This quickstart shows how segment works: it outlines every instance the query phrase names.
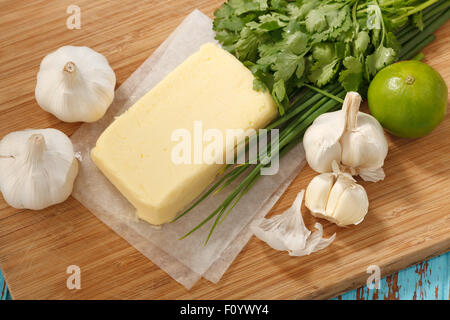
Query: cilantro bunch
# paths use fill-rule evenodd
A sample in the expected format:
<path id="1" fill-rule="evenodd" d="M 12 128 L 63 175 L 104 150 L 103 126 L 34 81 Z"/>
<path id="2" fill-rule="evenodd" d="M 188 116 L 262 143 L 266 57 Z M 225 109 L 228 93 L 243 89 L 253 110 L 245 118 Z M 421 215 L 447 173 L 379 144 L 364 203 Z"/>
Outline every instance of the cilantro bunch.
<path id="1" fill-rule="evenodd" d="M 290 105 L 290 97 L 306 84 L 320 88 L 333 81 L 338 81 L 348 91 L 357 91 L 365 96 L 370 81 L 377 71 L 396 60 L 399 54 L 400 46 L 394 32 L 407 23 L 409 16 L 414 16 L 414 24 L 423 28 L 422 8 L 438 1 L 436 0 L 373 0 L 369 1 L 357 0 L 299 0 L 295 1 L 277 0 L 230 0 L 216 10 L 213 27 L 216 33 L 216 38 L 226 50 L 232 53 L 252 71 L 256 78 L 254 85 L 255 89 L 269 89 L 279 108 L 279 112 L 282 116 Z"/>
<path id="2" fill-rule="evenodd" d="M 373 0 L 369 1 L 357 0 L 229 0 L 215 12 L 214 28 L 217 40 L 229 51 L 241 60 L 255 75 L 255 90 L 269 90 L 279 106 L 279 116 L 266 129 L 279 128 L 279 146 L 274 150 L 268 147 L 265 153 L 259 156 L 257 164 L 246 163 L 237 165 L 227 165 L 217 182 L 173 221 L 179 220 L 205 199 L 224 189 L 237 179 L 242 179 L 220 205 L 198 225 L 179 239 L 185 238 L 213 219 L 213 222 L 206 240 L 206 244 L 217 226 L 223 221 L 240 200 L 252 187 L 260 176 L 260 170 L 277 155 L 281 157 L 301 141 L 305 131 L 317 117 L 324 113 L 340 109 L 347 91 L 353 90 L 365 95 L 369 82 L 379 69 L 397 60 L 422 59 L 421 49 L 434 40 L 433 32 L 450 19 L 450 0 Z"/>

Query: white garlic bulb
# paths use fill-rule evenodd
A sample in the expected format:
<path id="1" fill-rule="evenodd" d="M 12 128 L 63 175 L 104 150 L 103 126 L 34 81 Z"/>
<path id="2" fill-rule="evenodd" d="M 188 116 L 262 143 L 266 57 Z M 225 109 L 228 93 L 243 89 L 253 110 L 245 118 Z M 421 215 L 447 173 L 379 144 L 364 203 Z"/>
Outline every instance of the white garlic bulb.
<path id="1" fill-rule="evenodd" d="M 29 129 L 10 133 L 0 141 L 0 190 L 6 202 L 13 207 L 39 210 L 66 200 L 72 192 L 74 181 L 78 172 L 78 163 L 74 155 L 72 143 L 68 137 L 60 131 L 55 129 L 41 129 L 33 130 Z"/>
<path id="2" fill-rule="evenodd" d="M 274 249 L 282 251 L 288 251 L 290 256 L 302 256 L 310 254 L 326 247 L 334 241 L 336 234 L 327 239 L 323 238 L 323 229 L 320 223 L 315 224 L 316 231 L 311 234 L 311 231 L 307 229 L 303 221 L 301 210 L 301 206 L 305 190 L 301 190 L 298 194 L 292 206 L 283 213 L 268 219 L 263 218 L 254 222 L 251 227 L 255 235 Z"/>
<path id="3" fill-rule="evenodd" d="M 35 90 L 35 96 L 37 101 L 41 108 L 53 114 L 62 121 L 69 122 L 93 122 L 98 120 L 104 115 L 114 98 L 114 91 L 116 80 L 115 74 L 105 57 L 99 53 L 87 47 L 64 46 L 49 54 L 42 60 L 39 71 L 37 75 L 37 82 Z"/>
<path id="4" fill-rule="evenodd" d="M 332 162 L 336 161 L 349 169 L 352 174 L 358 174 L 365 180 L 374 182 L 384 179 L 384 172 L 382 168 L 388 151 L 388 146 L 383 129 L 377 120 L 369 114 L 359 112 L 361 98 L 359 94 L 355 92 L 348 92 L 345 98 L 343 105 L 342 110 L 324 114 L 318 117 L 307 130 L 304 135 L 303 142 L 308 163 L 313 170 L 322 173 L 332 171 Z"/>
<path id="5" fill-rule="evenodd" d="M 359 224 L 364 218 L 368 211 L 369 203 L 366 191 L 361 185 L 357 184 L 355 179 L 351 175 L 347 173 L 340 172 L 337 162 L 333 160 L 333 173 L 322 173 L 313 178 L 307 187 L 305 199 L 305 204 L 314 216 L 326 219 L 340 226 L 345 226 L 353 224 Z"/>

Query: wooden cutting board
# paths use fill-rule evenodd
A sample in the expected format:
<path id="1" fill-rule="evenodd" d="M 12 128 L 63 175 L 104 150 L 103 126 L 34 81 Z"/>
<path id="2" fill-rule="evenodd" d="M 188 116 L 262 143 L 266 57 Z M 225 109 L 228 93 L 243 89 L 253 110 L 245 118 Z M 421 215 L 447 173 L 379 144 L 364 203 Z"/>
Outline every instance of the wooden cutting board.
<path id="1" fill-rule="evenodd" d="M 156 299 L 285 299 L 328 298 L 364 284 L 368 276 L 366 270 L 369 265 L 379 265 L 383 277 L 409 265 L 450 250 L 450 112 L 443 123 L 428 136 L 417 140 L 398 139 L 388 135 L 390 150 L 385 164 L 386 180 L 378 183 L 362 183 L 369 195 L 370 211 L 363 223 L 353 228 L 339 228 L 323 220 L 326 237 L 337 231 L 337 238 L 330 247 L 311 256 L 295 258 L 274 250 L 253 237 L 217 285 L 204 280 L 199 281 L 190 292 L 185 289 L 98 220 L 72 197 L 63 203 L 41 211 L 16 210 L 8 206 L 0 196 L 0 266 L 4 273 L 13 298 L 92 299 L 133 298 Z M 39 108 L 34 98 L 35 79 L 41 59 L 48 53 L 63 45 L 86 45 L 105 55 L 115 71 L 119 86 L 154 50 L 195 7 L 212 17 L 214 11 L 223 0 L 210 0 L 96 1 L 80 0 L 75 3 L 81 8 L 81 30 L 66 29 L 67 8 L 73 1 L 48 1 L 2 0 L 0 26 L 0 138 L 13 130 L 53 127 L 71 135 L 80 125 L 63 123 Z M 437 40 L 427 47 L 425 61 L 437 69 L 450 84 L 450 22 L 436 32 Z M 299 191 L 306 186 L 315 173 L 307 167 L 298 176 L 271 212 L 277 214 L 289 207 Z M 81 269 L 81 290 L 66 289 L 66 270 L 69 265 L 78 265 Z M 304 208 L 305 221 L 310 228 L 315 221 Z"/>

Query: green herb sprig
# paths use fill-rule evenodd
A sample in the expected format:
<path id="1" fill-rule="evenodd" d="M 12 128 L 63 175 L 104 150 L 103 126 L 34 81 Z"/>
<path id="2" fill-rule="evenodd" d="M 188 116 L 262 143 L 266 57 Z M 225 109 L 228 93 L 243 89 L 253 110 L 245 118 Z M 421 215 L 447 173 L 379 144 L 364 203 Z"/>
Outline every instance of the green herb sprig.
<path id="1" fill-rule="evenodd" d="M 278 152 L 280 158 L 299 142 L 309 125 L 321 114 L 340 109 L 346 91 L 358 91 L 364 96 L 371 80 L 378 70 L 398 60 L 411 59 L 417 57 L 421 50 L 434 39 L 433 31 L 450 19 L 450 0 L 378 0 L 365 1 L 351 0 L 299 0 L 295 1 L 275 0 L 228 0 L 215 13 L 214 28 L 217 40 L 247 66 L 255 76 L 254 89 L 259 90 L 269 90 L 279 107 L 279 117 L 266 128 L 279 128 L 279 145 L 276 151 L 269 149 L 259 157 L 256 165 L 246 163 L 234 166 L 227 165 L 220 179 L 192 205 L 173 221 L 180 219 L 207 197 L 221 190 L 244 174 L 243 179 L 215 211 L 180 239 L 185 238 L 214 218 L 213 223 L 205 243 L 209 241 L 214 230 L 255 183 L 260 176 L 260 171 Z"/>

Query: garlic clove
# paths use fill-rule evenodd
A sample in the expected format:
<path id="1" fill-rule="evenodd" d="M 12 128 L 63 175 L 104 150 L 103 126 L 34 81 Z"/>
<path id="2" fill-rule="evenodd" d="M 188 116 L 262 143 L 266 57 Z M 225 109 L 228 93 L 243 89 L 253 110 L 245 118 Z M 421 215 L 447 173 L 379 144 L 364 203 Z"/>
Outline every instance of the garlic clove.
<path id="1" fill-rule="evenodd" d="M 301 212 L 301 206 L 304 194 L 304 189 L 297 196 L 292 206 L 287 210 L 281 214 L 268 219 L 263 218 L 254 222 L 251 226 L 251 229 L 258 238 L 265 242 L 274 249 L 282 251 L 288 251 L 291 256 L 301 256 L 310 254 L 326 247 L 335 239 L 335 233 L 329 240 L 322 237 L 323 233 L 322 226 L 318 222 L 315 226 L 317 230 L 311 236 L 311 231 L 308 230 L 304 224 Z"/>
<path id="2" fill-rule="evenodd" d="M 305 199 L 305 206 L 313 212 L 319 214 L 325 214 L 327 202 L 332 188 L 336 179 L 334 173 L 325 173 L 315 176 L 311 181 L 308 186 L 306 190 Z"/>
<path id="3" fill-rule="evenodd" d="M 368 198 L 365 189 L 361 186 L 357 184 L 355 179 L 349 174 L 341 171 L 337 163 L 333 162 L 333 173 L 322 173 L 312 179 L 307 188 L 305 205 L 311 212 L 313 216 L 326 219 L 340 226 L 344 226 L 352 224 L 358 224 L 363 220 L 368 211 Z"/>
<path id="4" fill-rule="evenodd" d="M 78 121 L 89 122 L 97 121 L 103 116 L 113 100 L 116 80 L 115 75 L 106 58 L 99 53 L 87 47 L 64 46 L 49 54 L 42 60 L 37 77 L 37 82 L 35 90 L 35 96 L 37 101 L 41 108 L 53 114 L 62 121 L 69 122 L 76 122 Z"/>
<path id="5" fill-rule="evenodd" d="M 345 132 L 342 138 L 342 163 L 347 166 L 355 168 L 376 169 L 381 168 L 384 164 L 384 159 L 386 158 L 388 151 L 388 145 L 382 128 L 378 121 L 370 115 L 363 113 L 359 113 L 358 118 L 358 126 L 351 131 Z"/>
<path id="6" fill-rule="evenodd" d="M 332 214 L 333 219 L 336 221 L 339 226 L 345 226 L 353 224 L 357 225 L 363 220 L 368 211 L 369 204 L 367 194 L 364 188 L 360 185 L 355 183 L 351 184 L 344 190 L 342 192 Z"/>
<path id="7" fill-rule="evenodd" d="M 317 172 L 332 172 L 332 162 L 334 161 L 341 162 L 341 146 L 339 141 L 345 129 L 345 119 L 344 114 L 340 111 L 336 111 L 334 112 L 326 113 L 318 117 L 306 131 L 303 138 L 303 143 L 307 161 L 310 167 Z"/>
<path id="8" fill-rule="evenodd" d="M 338 206 L 341 197 L 344 191 L 355 183 L 355 181 L 350 175 L 342 174 L 338 176 L 338 177 L 329 194 L 328 200 L 326 206 L 325 214 L 328 216 L 333 217 L 337 206 Z"/>
<path id="9" fill-rule="evenodd" d="M 39 210 L 67 199 L 72 191 L 74 181 L 78 172 L 78 163 L 74 157 L 73 147 L 69 138 L 63 133 L 55 129 L 40 129 L 38 130 L 28 130 L 13 132 L 4 137 L 0 142 L 0 189 L 6 202 L 13 207 Z"/>

